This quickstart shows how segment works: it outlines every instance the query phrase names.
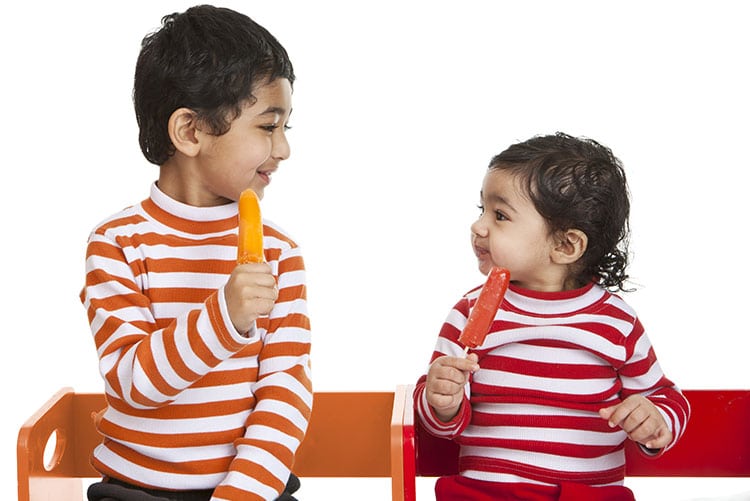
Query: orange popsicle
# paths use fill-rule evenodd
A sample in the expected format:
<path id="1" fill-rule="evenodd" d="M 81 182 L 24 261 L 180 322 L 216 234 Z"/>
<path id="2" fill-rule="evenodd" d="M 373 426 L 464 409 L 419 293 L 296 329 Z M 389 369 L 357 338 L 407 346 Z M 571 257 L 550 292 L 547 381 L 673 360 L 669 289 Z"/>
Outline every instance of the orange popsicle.
<path id="1" fill-rule="evenodd" d="M 257 263 L 264 261 L 263 246 L 263 242 L 262 221 L 258 198 L 255 192 L 251 189 L 246 189 L 241 193 L 239 201 L 238 255 L 237 260 L 238 264 Z"/>
<path id="2" fill-rule="evenodd" d="M 490 272 L 477 300 L 470 313 L 467 323 L 458 339 L 459 342 L 465 346 L 466 350 L 482 345 L 507 289 L 510 281 L 510 273 L 506 268 L 493 267 Z"/>

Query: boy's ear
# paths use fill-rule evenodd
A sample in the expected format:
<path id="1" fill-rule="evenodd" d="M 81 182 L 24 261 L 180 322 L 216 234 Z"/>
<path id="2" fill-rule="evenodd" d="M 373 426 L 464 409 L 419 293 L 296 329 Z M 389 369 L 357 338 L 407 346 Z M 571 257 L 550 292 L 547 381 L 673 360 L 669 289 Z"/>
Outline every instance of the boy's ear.
<path id="1" fill-rule="evenodd" d="M 168 123 L 168 132 L 170 139 L 176 150 L 187 156 L 192 157 L 196 156 L 200 150 L 200 146 L 197 115 L 194 111 L 187 108 L 179 108 L 171 114 Z"/>
<path id="2" fill-rule="evenodd" d="M 552 260 L 558 264 L 573 264 L 583 255 L 587 247 L 588 240 L 586 235 L 583 231 L 576 229 L 570 229 L 559 232 L 556 238 L 556 242 L 552 252 Z"/>

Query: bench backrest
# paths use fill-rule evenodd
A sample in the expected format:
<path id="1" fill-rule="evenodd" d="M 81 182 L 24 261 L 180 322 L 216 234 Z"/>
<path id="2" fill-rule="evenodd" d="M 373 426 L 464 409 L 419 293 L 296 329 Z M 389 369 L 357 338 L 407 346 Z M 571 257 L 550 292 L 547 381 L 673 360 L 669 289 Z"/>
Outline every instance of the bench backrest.
<path id="1" fill-rule="evenodd" d="M 626 471 L 628 476 L 671 477 L 750 477 L 750 390 L 683 390 L 691 406 L 691 417 L 683 437 L 672 449 L 659 458 L 650 458 L 641 453 L 633 442 L 626 443 Z M 413 412 L 406 412 L 404 418 L 404 500 L 411 501 L 416 500 L 415 481 L 416 476 L 435 477 L 458 473 L 458 446 L 451 441 L 434 437 L 422 429 L 415 421 Z M 413 386 L 400 386 L 396 393 L 396 398 L 404 399 L 408 406 L 412 401 Z"/>
<path id="2" fill-rule="evenodd" d="M 323 392 L 314 394 L 314 405 L 306 437 L 298 449 L 293 470 L 299 477 L 391 477 L 394 499 L 400 499 L 403 491 L 402 478 L 401 420 L 404 413 L 403 407 L 394 406 L 394 392 Z M 65 387 L 47 401 L 19 430 L 17 448 L 19 501 L 29 501 L 53 499 L 60 501 L 82 501 L 82 478 L 95 478 L 99 476 L 89 462 L 93 450 L 102 440 L 94 425 L 93 416 L 106 406 L 103 394 L 79 394 Z M 53 452 L 45 459 L 45 448 L 49 447 L 50 437 L 54 437 L 56 442 Z"/>
<path id="3" fill-rule="evenodd" d="M 432 477 L 456 473 L 458 468 L 458 448 L 453 442 L 434 438 L 415 424 L 412 399 L 413 385 L 401 385 L 394 392 L 315 393 L 313 411 L 306 437 L 298 450 L 293 470 L 302 477 L 391 477 L 393 501 L 416 501 L 416 476 Z M 65 387 L 43 405 L 20 429 L 17 444 L 19 501 L 51 500 L 83 500 L 81 478 L 94 478 L 99 476 L 89 463 L 90 454 L 101 439 L 93 424 L 92 416 L 105 406 L 103 394 L 78 394 Z M 684 390 L 691 405 L 691 418 L 684 436 L 672 450 L 658 459 L 648 458 L 638 452 L 633 444 L 626 445 L 627 476 L 734 477 L 750 477 L 750 390 Z M 45 451 L 51 436 L 56 436 L 56 446 L 46 459 Z"/>

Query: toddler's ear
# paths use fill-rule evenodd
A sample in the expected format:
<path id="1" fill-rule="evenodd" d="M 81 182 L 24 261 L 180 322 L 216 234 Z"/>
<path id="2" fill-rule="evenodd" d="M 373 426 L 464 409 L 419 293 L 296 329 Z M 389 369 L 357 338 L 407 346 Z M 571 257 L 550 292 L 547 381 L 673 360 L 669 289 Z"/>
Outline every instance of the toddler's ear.
<path id="1" fill-rule="evenodd" d="M 586 235 L 583 231 L 576 229 L 568 229 L 557 234 L 555 247 L 553 248 L 552 255 L 553 262 L 560 264 L 571 264 L 576 262 L 584 253 L 587 247 L 588 240 Z"/>
<path id="2" fill-rule="evenodd" d="M 198 135 L 197 122 L 198 122 L 196 112 L 187 108 L 179 108 L 171 114 L 168 124 L 168 131 L 170 139 L 176 150 L 187 156 L 192 157 L 196 156 L 200 149 L 200 143 Z"/>

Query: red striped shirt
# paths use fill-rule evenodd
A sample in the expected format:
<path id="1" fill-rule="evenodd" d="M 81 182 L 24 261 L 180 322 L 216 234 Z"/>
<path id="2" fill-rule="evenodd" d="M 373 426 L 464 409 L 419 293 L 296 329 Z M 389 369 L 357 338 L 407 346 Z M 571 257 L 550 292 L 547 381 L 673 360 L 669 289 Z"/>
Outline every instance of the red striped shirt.
<path id="1" fill-rule="evenodd" d="M 689 404 L 679 390 L 664 376 L 645 331 L 631 308 L 620 298 L 593 284 L 579 290 L 551 293 L 524 290 L 511 285 L 483 344 L 475 350 L 479 357 L 480 370 L 472 375 L 461 410 L 449 424 L 439 421 L 427 403 L 424 390 L 426 375 L 419 380 L 415 394 L 415 406 L 421 422 L 432 434 L 455 439 L 460 445 L 460 473 L 472 479 L 512 484 L 527 483 L 554 485 L 567 481 L 596 485 L 619 484 L 624 480 L 624 442 L 627 437 L 620 428 L 611 428 L 598 414 L 599 409 L 613 405 L 633 394 L 640 393 L 655 403 L 675 435 L 670 448 L 682 434 L 689 415 Z M 469 293 L 453 308 L 442 329 L 431 362 L 442 355 L 463 356 L 463 347 L 457 341 L 479 292 L 478 288 Z"/>

